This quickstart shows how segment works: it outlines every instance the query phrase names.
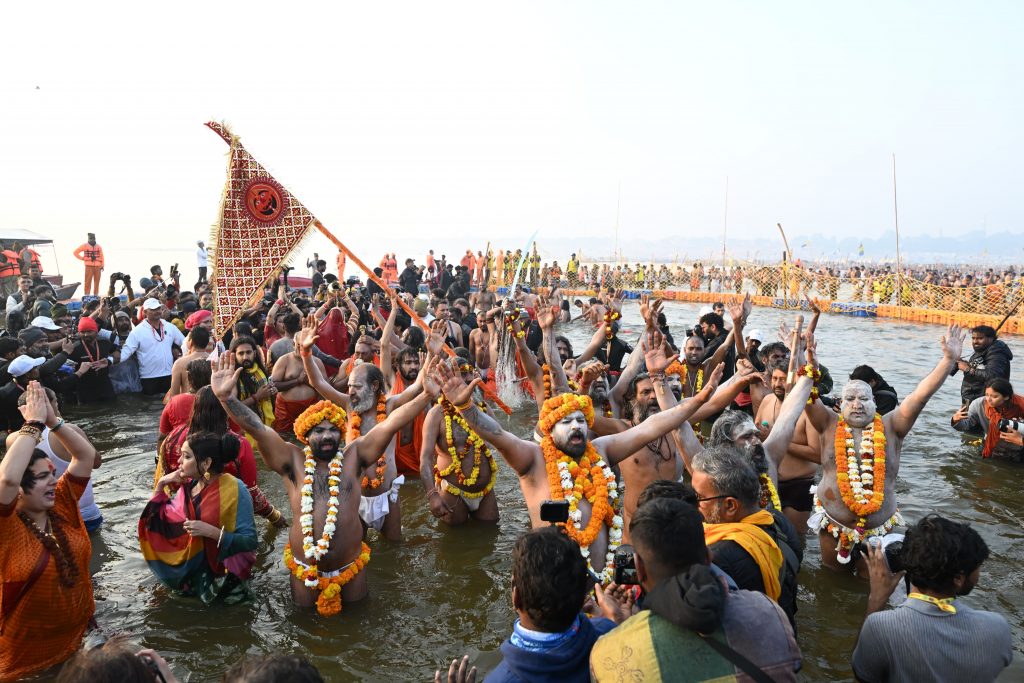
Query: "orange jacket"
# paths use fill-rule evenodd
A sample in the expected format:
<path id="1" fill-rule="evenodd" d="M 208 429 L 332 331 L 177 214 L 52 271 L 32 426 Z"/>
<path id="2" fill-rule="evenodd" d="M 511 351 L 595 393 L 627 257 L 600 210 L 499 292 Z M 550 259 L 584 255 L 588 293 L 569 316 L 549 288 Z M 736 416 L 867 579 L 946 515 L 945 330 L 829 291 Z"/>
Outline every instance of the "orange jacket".
<path id="1" fill-rule="evenodd" d="M 104 267 L 104 259 L 102 247 L 99 244 L 91 245 L 87 242 L 78 247 L 74 252 L 74 256 L 80 260 L 84 261 L 86 266 L 93 266 Z"/>
<path id="2" fill-rule="evenodd" d="M 0 264 L 0 278 L 15 277 L 20 276 L 19 255 L 15 252 L 9 249 L 4 249 L 1 254 L 4 258 L 4 262 Z"/>

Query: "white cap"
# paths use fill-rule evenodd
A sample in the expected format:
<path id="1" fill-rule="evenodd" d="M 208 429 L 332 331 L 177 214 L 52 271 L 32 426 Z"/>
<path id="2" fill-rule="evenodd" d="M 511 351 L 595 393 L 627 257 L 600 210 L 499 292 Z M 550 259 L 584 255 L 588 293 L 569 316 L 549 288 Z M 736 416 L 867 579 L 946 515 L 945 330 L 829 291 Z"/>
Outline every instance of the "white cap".
<path id="1" fill-rule="evenodd" d="M 747 336 L 748 340 L 755 340 L 760 342 L 764 340 L 763 339 L 762 332 L 758 329 L 753 329 L 748 332 L 746 336 Z"/>
<path id="2" fill-rule="evenodd" d="M 698 317 L 701 317 L 705 315 L 713 312 L 713 308 L 710 306 L 703 306 L 698 313 Z"/>
<path id="3" fill-rule="evenodd" d="M 46 316 L 37 316 L 31 321 L 30 326 L 53 331 L 58 331 L 62 329 L 55 324 L 51 318 Z"/>
<path id="4" fill-rule="evenodd" d="M 157 299 L 149 298 L 144 302 L 143 307 L 144 310 L 153 310 L 161 308 L 163 304 Z"/>
<path id="5" fill-rule="evenodd" d="M 25 355 L 20 355 L 9 363 L 7 370 L 12 377 L 21 377 L 45 362 L 45 358 L 35 358 Z"/>

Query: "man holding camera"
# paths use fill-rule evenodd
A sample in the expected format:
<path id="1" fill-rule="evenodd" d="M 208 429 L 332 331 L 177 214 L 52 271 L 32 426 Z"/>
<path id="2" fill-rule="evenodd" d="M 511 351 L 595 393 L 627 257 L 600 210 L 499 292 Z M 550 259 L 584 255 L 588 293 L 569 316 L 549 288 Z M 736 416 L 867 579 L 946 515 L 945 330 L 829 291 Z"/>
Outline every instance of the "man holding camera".
<path id="1" fill-rule="evenodd" d="M 895 552 L 884 550 L 879 543 L 868 546 L 870 590 L 866 617 L 852 656 L 852 668 L 857 679 L 869 683 L 877 681 L 992 681 L 1012 660 L 1011 633 L 1006 619 L 1000 614 L 970 608 L 957 599 L 970 593 L 978 583 L 981 565 L 989 557 L 989 549 L 979 534 L 967 524 L 958 523 L 933 514 L 924 518 L 908 530 L 901 548 Z M 892 593 L 905 575 L 910 584 L 907 600 L 894 610 L 883 610 Z"/>
<path id="2" fill-rule="evenodd" d="M 85 263 L 85 275 L 83 285 L 83 292 L 85 296 L 98 296 L 99 279 L 104 266 L 104 257 L 102 247 L 96 243 L 95 233 L 87 233 L 87 242 L 79 246 L 74 252 L 74 256 Z"/>

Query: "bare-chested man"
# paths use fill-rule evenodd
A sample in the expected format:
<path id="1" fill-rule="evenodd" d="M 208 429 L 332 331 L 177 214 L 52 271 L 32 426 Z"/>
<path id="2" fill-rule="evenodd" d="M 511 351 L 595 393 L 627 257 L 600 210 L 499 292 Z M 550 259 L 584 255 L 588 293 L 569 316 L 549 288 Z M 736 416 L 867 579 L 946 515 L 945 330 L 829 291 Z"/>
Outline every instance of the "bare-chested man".
<path id="1" fill-rule="evenodd" d="M 340 601 L 321 592 L 332 578 L 355 566 L 356 572 L 341 586 L 339 598 L 352 601 L 364 598 L 368 592 L 366 574 L 360 570 L 368 559 L 369 547 L 363 542 L 364 530 L 359 517 L 360 500 L 359 481 L 365 468 L 373 468 L 402 424 L 411 418 L 437 396 L 437 386 L 427 379 L 424 392 L 393 412 L 373 429 L 344 445 L 337 481 L 332 481 L 330 470 L 342 445 L 344 413 L 325 401 L 307 410 L 299 421 L 301 428 L 295 435 L 309 447 L 309 459 L 301 448 L 286 442 L 237 398 L 237 388 L 240 371 L 235 369 L 233 355 L 224 354 L 211 378 L 211 388 L 231 417 L 256 440 L 261 455 L 268 467 L 281 476 L 290 502 L 293 523 L 290 530 L 286 557 L 293 556 L 301 580 L 292 569 L 290 580 L 293 601 L 300 606 L 312 606 L 315 602 L 322 613 L 331 614 L 341 608 Z M 333 533 L 326 524 L 332 495 L 337 499 Z M 328 538 L 325 549 L 318 546 L 326 531 Z M 308 535 L 303 527 L 308 522 Z"/>
<path id="2" fill-rule="evenodd" d="M 867 562 L 863 554 L 854 562 L 856 546 L 869 537 L 883 535 L 903 522 L 897 507 L 896 484 L 903 442 L 927 403 L 950 375 L 961 355 L 965 333 L 959 326 L 951 325 L 941 341 L 942 357 L 936 366 L 897 408 L 883 416 L 878 416 L 870 385 L 858 380 L 851 381 L 843 387 L 841 412 L 839 416 L 818 401 L 807 407 L 809 418 L 822 436 L 822 478 L 814 498 L 814 513 L 808 522 L 809 528 L 819 532 L 822 562 L 829 567 L 837 570 L 841 565 L 849 565 L 860 571 L 866 570 Z M 846 453 L 835 454 L 838 429 L 845 435 Z M 875 481 L 876 474 L 883 481 Z"/>
<path id="3" fill-rule="evenodd" d="M 294 339 L 311 385 L 321 397 L 344 408 L 349 414 L 346 441 L 353 441 L 361 435 L 368 434 L 394 410 L 415 398 L 422 391 L 422 375 L 400 394 L 388 397 L 386 393 L 383 375 L 378 367 L 368 362 L 359 362 L 349 374 L 347 394 L 342 394 L 328 382 L 321 365 L 317 365 L 311 353 L 316 339 L 316 320 L 310 316 Z M 366 526 L 375 528 L 390 540 L 401 540 L 401 512 L 398 491 L 405 478 L 397 472 L 394 439 L 390 439 L 378 455 L 378 460 L 364 471 L 362 481 L 362 498 L 358 512 Z M 409 423 L 416 415 L 410 414 L 401 424 Z"/>
<path id="4" fill-rule="evenodd" d="M 294 336 L 297 332 L 289 326 L 287 330 L 287 337 L 274 343 L 275 349 L 287 347 L 287 341 L 291 341 L 292 351 L 277 358 L 273 364 L 272 378 L 278 390 L 275 400 L 275 429 L 282 434 L 292 432 L 295 420 L 308 408 L 320 400 L 318 394 L 309 383 L 299 348 L 294 342 Z M 326 370 L 321 361 L 315 357 L 310 360 L 315 364 L 326 377 Z M 294 314 L 290 314 L 287 318 L 292 322 Z"/>
<path id="5" fill-rule="evenodd" d="M 187 366 L 191 361 L 205 359 L 211 354 L 206 350 L 211 338 L 211 332 L 204 326 L 195 326 L 189 333 L 187 338 L 193 349 L 197 349 L 179 358 L 173 363 L 171 373 L 171 386 L 163 399 L 165 404 L 176 395 L 190 392 L 187 377 Z"/>
<path id="6" fill-rule="evenodd" d="M 523 440 L 503 430 L 495 420 L 480 410 L 472 399 L 472 391 L 478 379 L 467 385 L 458 370 L 447 363 L 440 363 L 437 374 L 445 397 L 480 436 L 496 448 L 518 476 L 533 528 L 545 525 L 540 516 L 541 503 L 551 499 L 569 499 L 569 522 L 564 526 L 604 584 L 610 582 L 614 570 L 613 553 L 622 540 L 623 520 L 618 511 L 617 485 L 610 468 L 637 451 L 644 444 L 658 439 L 684 422 L 712 392 L 713 380 L 696 399 L 652 417 L 634 428 L 590 441 L 587 434 L 594 418 L 591 398 L 574 394 L 561 394 L 546 401 L 539 420 L 539 430 L 543 437 L 541 444 Z M 592 502 L 573 493 L 576 479 L 588 478 L 596 491 Z M 585 458 L 590 467 L 578 467 Z M 592 514 L 596 507 L 599 517 Z"/>
<path id="7" fill-rule="evenodd" d="M 454 405 L 443 398 L 428 412 L 424 425 L 421 451 L 420 474 L 432 514 L 450 525 L 461 525 L 471 518 L 483 522 L 496 522 L 499 516 L 496 496 L 493 491 L 497 468 L 491 449 L 459 414 Z M 478 376 L 471 364 L 463 358 L 456 358 L 462 380 L 470 384 Z M 479 388 L 474 387 L 472 399 L 481 411 L 488 411 Z"/>
<path id="8" fill-rule="evenodd" d="M 778 494 L 782 507 L 782 511 L 794 526 L 801 537 L 806 534 L 807 524 L 813 505 L 813 499 L 811 491 L 820 462 L 820 439 L 806 415 L 801 413 L 786 452 L 778 466 Z M 760 432 L 760 440 L 766 441 L 779 418 L 787 393 L 788 361 L 776 360 L 768 365 L 771 393 L 762 400 L 754 421 Z"/>

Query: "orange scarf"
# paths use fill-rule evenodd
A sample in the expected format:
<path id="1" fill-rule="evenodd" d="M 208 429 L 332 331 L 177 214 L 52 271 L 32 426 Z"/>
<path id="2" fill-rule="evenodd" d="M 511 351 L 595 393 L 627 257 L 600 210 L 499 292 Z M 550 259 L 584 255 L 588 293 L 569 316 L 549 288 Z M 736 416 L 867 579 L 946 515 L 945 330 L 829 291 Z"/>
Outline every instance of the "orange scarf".
<path id="1" fill-rule="evenodd" d="M 777 602 L 781 594 L 781 586 L 779 576 L 783 561 L 782 553 L 775 541 L 764 531 L 756 525 L 774 525 L 774 517 L 767 510 L 761 510 L 736 523 L 704 524 L 706 545 L 710 546 L 720 541 L 733 540 L 748 552 L 758 565 L 761 571 L 765 592 L 769 597 Z"/>
<path id="2" fill-rule="evenodd" d="M 1014 394 L 1001 408 L 997 409 L 992 407 L 987 400 L 983 402 L 985 414 L 989 422 L 988 429 L 984 442 L 982 453 L 983 458 L 989 458 L 1000 441 L 998 423 L 1000 419 L 1019 419 L 1024 417 L 1024 396 Z"/>

